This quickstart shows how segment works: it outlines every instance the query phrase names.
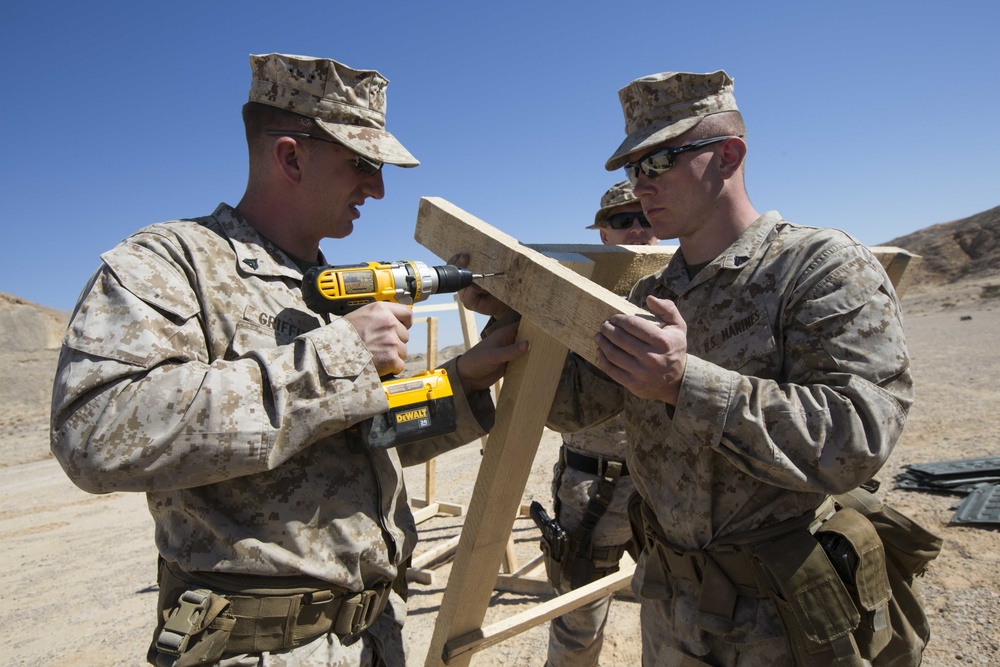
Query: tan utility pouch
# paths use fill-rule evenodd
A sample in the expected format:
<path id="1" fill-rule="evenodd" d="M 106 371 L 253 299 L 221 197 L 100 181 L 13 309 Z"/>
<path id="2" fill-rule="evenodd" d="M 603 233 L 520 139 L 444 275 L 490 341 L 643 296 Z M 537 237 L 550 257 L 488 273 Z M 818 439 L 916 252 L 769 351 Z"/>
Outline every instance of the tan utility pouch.
<path id="1" fill-rule="evenodd" d="M 842 508 L 817 530 L 816 538 L 823 543 L 829 557 L 837 570 L 861 617 L 860 623 L 853 634 L 862 658 L 871 660 L 883 650 L 891 638 L 892 630 L 889 621 L 890 586 L 886 569 L 885 552 L 881 541 L 873 525 L 861 514 L 851 508 Z"/>
<path id="2" fill-rule="evenodd" d="M 785 629 L 797 667 L 862 667 L 864 663 L 852 634 L 862 620 L 849 594 L 821 545 L 808 530 L 797 530 L 773 541 L 752 546 L 753 561 L 777 608 Z"/>
<path id="3" fill-rule="evenodd" d="M 883 503 L 863 488 L 833 497 L 839 506 L 853 509 L 864 515 L 874 528 L 884 547 L 887 573 L 891 594 L 888 609 L 891 636 L 887 645 L 871 662 L 875 666 L 909 667 L 921 664 L 921 656 L 930 636 L 930 627 L 915 577 L 922 575 L 930 562 L 939 555 L 943 543 L 941 539 L 895 509 Z"/>
<path id="4" fill-rule="evenodd" d="M 881 502 L 876 496 L 860 488 L 833 498 L 839 506 L 852 508 L 865 516 L 873 525 L 885 548 L 887 560 L 895 565 L 903 576 L 909 580 L 924 573 L 929 563 L 939 555 L 944 541 L 892 507 Z"/>

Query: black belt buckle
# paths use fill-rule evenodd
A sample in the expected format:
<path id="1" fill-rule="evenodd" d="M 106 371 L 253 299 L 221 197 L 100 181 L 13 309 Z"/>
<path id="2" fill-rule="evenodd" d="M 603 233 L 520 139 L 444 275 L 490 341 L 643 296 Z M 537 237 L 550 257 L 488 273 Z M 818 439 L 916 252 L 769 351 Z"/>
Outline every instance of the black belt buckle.
<path id="1" fill-rule="evenodd" d="M 609 462 L 606 458 L 590 456 L 565 448 L 564 449 L 566 465 L 582 472 L 602 477 L 606 475 Z M 629 475 L 627 466 L 624 461 L 621 461 L 622 468 L 620 476 Z"/>

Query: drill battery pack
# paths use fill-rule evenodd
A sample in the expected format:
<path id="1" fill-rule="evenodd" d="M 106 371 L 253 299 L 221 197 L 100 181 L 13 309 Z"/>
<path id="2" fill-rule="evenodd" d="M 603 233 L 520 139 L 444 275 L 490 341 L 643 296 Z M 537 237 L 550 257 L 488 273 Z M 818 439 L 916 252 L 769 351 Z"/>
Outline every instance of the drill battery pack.
<path id="1" fill-rule="evenodd" d="M 358 424 L 362 440 L 368 448 L 375 449 L 389 448 L 453 432 L 456 427 L 456 420 L 453 393 L 447 374 L 442 368 L 405 378 L 387 380 L 382 382 L 389 405 L 389 411 Z"/>

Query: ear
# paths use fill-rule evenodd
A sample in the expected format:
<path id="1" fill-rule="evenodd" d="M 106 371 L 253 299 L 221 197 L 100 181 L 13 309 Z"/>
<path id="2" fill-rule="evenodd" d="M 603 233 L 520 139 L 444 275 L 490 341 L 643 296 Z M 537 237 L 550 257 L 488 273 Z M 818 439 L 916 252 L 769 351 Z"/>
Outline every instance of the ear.
<path id="1" fill-rule="evenodd" d="M 303 155 L 302 149 L 298 142 L 292 137 L 279 137 L 274 144 L 271 155 L 274 168 L 289 184 L 296 184 L 302 181 L 302 168 L 301 159 Z"/>
<path id="2" fill-rule="evenodd" d="M 723 142 L 722 149 L 720 153 L 720 173 L 723 179 L 729 179 L 737 172 L 743 163 L 747 150 L 747 146 L 745 142 L 742 138 L 734 137 Z"/>
<path id="3" fill-rule="evenodd" d="M 601 241 L 605 245 L 612 245 L 607 236 L 606 228 L 603 227 L 599 228 Z"/>

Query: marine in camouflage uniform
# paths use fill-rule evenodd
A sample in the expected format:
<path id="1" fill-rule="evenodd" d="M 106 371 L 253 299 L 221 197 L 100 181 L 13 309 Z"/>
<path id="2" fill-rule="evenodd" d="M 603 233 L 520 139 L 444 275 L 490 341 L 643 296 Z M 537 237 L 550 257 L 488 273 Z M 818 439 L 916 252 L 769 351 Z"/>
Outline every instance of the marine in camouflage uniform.
<path id="1" fill-rule="evenodd" d="M 561 594 L 617 571 L 621 557 L 630 546 L 632 537 L 627 511 L 627 501 L 634 491 L 634 485 L 625 464 L 626 446 L 624 417 L 617 415 L 601 424 L 575 433 L 563 433 L 563 445 L 554 468 L 553 491 L 556 518 L 568 535 L 577 536 L 585 516 L 590 512 L 596 520 L 590 533 L 591 552 L 585 569 L 589 575 L 573 582 L 574 571 L 561 569 L 556 588 Z M 553 619 L 550 623 L 547 663 L 548 667 L 584 667 L 598 664 L 604 638 L 604 632 L 612 597 L 608 595 Z M 594 222 L 588 229 L 598 229 L 604 245 L 654 245 L 658 243 L 627 180 L 614 185 L 603 194 Z M 564 559 L 575 556 L 571 551 Z"/>
<path id="2" fill-rule="evenodd" d="M 445 365 L 454 388 L 458 426 L 453 434 L 396 449 L 367 450 L 348 427 L 389 409 L 379 376 L 401 371 L 411 310 L 400 304 L 372 304 L 341 318 L 311 312 L 302 299 L 302 275 L 307 266 L 326 263 L 318 244 L 321 237 L 347 235 L 362 203 L 384 195 L 380 163 L 415 166 L 419 163 L 384 127 L 386 81 L 378 72 L 355 70 L 330 60 L 273 54 L 251 57 L 253 84 L 244 114 L 251 151 L 251 182 L 238 208 L 221 204 L 211 216 L 156 224 L 136 232 L 106 254 L 75 308 L 62 349 L 53 391 L 52 450 L 73 482 L 92 493 L 146 492 L 160 558 L 160 613 L 149 660 L 171 665 L 178 655 L 154 648 L 167 614 L 193 594 L 191 605 L 209 605 L 194 589 L 240 597 L 207 628 L 186 628 L 170 640 L 225 653 L 200 660 L 180 650 L 180 664 L 260 665 L 402 665 L 405 659 L 401 631 L 406 605 L 396 591 L 417 536 L 400 469 L 481 436 L 492 424 L 493 408 L 488 389 L 514 351 L 511 331 Z M 229 645 L 213 640 L 229 628 Z"/>
<path id="3" fill-rule="evenodd" d="M 732 93 L 732 80 L 722 71 L 710 74 L 664 73 L 635 80 L 619 92 L 628 136 L 606 165 L 609 170 L 624 167 L 658 237 L 679 239 L 680 249 L 663 270 L 638 282 L 628 299 L 655 313 L 660 323 L 621 315 L 604 322 L 596 340 L 602 376 L 581 362 L 569 365 L 550 415 L 550 426 L 562 430 L 600 421 L 622 410 L 628 435 L 627 464 L 642 501 L 638 530 L 646 532 L 632 587 L 640 601 L 644 665 L 772 666 L 793 664 L 789 641 L 772 598 L 760 593 L 746 566 L 728 568 L 724 547 L 782 522 L 802 517 L 811 531 L 828 515 L 830 495 L 845 492 L 871 479 L 884 464 L 900 434 L 914 394 L 898 299 L 889 280 L 873 253 L 846 233 L 788 223 L 775 210 L 759 215 L 751 205 L 744 186 L 745 130 Z M 920 646 L 897 664 L 919 664 Z"/>

